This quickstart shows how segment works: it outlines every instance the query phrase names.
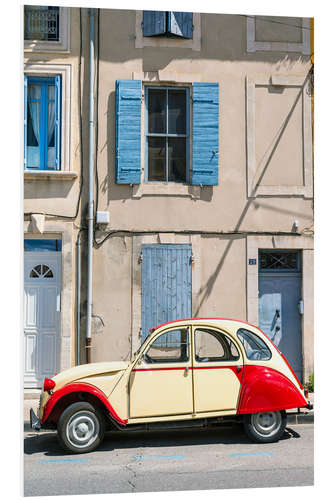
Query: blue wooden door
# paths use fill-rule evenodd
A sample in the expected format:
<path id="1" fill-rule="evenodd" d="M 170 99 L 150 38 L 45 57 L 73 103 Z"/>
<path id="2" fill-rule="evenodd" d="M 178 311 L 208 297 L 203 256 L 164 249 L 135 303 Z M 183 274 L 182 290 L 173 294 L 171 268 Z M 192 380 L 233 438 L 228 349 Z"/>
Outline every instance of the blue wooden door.
<path id="1" fill-rule="evenodd" d="M 148 335 L 149 329 L 162 323 L 184 318 L 190 318 L 192 314 L 192 296 L 191 245 L 155 244 L 157 245 L 142 245 L 142 340 Z"/>
<path id="2" fill-rule="evenodd" d="M 302 296 L 302 280 L 300 275 L 296 274 L 290 274 L 282 273 L 261 273 L 259 276 L 259 326 L 272 340 L 286 357 L 299 379 L 302 380 L 302 339 L 301 316 L 299 306 Z"/>

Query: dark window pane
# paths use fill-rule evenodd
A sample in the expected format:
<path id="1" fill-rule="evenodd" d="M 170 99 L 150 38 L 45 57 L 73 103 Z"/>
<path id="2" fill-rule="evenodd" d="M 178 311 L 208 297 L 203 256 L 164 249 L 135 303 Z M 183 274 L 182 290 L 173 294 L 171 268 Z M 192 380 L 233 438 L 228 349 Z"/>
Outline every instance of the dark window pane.
<path id="1" fill-rule="evenodd" d="M 165 172 L 165 164 L 166 158 L 165 143 L 166 139 L 159 137 L 148 137 L 148 181 L 166 181 Z"/>
<path id="2" fill-rule="evenodd" d="M 168 90 L 168 134 L 186 134 L 186 90 Z"/>
<path id="3" fill-rule="evenodd" d="M 36 251 L 61 251 L 61 240 L 45 239 L 46 240 L 36 239 L 25 239 L 24 242 L 24 251 L 29 251 L 27 252 Z"/>
<path id="4" fill-rule="evenodd" d="M 149 89 L 148 96 L 148 133 L 166 133 L 166 90 L 154 89 Z"/>
<path id="5" fill-rule="evenodd" d="M 175 182 L 186 182 L 186 138 L 168 138 L 168 181 Z"/>

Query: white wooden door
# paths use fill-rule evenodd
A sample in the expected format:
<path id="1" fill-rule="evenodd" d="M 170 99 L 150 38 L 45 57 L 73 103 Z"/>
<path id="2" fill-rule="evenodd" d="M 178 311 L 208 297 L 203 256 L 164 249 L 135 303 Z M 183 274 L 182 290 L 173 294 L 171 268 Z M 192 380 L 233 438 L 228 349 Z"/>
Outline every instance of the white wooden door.
<path id="1" fill-rule="evenodd" d="M 36 388 L 41 387 L 44 378 L 52 376 L 59 371 L 60 331 L 60 301 L 61 279 L 61 254 L 57 252 L 26 252 L 24 266 L 24 388 Z"/>

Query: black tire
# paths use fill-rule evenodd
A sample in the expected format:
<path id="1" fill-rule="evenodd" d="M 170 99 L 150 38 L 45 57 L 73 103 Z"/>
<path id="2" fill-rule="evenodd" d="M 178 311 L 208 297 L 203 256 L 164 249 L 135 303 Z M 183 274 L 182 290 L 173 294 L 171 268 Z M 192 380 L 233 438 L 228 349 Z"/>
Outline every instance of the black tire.
<path id="1" fill-rule="evenodd" d="M 87 402 L 76 402 L 67 407 L 60 416 L 57 427 L 59 443 L 67 451 L 74 453 L 87 453 L 96 449 L 103 441 L 105 429 L 105 420 L 103 415 L 99 409 Z"/>
<path id="2" fill-rule="evenodd" d="M 260 443 L 269 443 L 278 441 L 283 436 L 287 421 L 286 412 L 284 411 L 264 412 L 245 415 L 243 421 L 245 432 L 252 441 Z"/>

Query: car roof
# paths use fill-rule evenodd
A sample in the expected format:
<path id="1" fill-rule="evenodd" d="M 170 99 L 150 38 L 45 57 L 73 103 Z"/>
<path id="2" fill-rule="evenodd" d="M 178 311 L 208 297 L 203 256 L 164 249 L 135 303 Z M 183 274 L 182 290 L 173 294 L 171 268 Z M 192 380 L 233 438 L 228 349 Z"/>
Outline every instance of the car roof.
<path id="1" fill-rule="evenodd" d="M 188 323 L 193 323 L 212 322 L 216 323 L 217 322 L 227 324 L 235 323 L 239 324 L 240 323 L 244 325 L 250 326 L 258 330 L 258 327 L 245 321 L 236 319 L 219 317 L 197 317 L 193 318 L 189 318 L 179 319 L 163 323 L 160 324 L 150 329 L 151 333 L 165 326 L 174 324 L 183 323 L 183 322 Z"/>

